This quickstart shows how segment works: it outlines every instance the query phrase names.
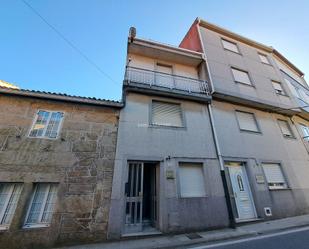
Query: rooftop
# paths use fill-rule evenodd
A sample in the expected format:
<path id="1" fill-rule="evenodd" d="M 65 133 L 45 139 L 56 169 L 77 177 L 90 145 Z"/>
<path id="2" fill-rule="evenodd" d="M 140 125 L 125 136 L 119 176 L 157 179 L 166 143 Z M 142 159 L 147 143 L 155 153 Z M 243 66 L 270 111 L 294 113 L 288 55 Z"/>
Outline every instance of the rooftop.
<path id="1" fill-rule="evenodd" d="M 45 99 L 68 102 L 73 102 L 77 103 L 94 105 L 107 106 L 119 108 L 123 107 L 123 103 L 119 101 L 116 101 L 91 97 L 86 97 L 70 95 L 63 93 L 58 93 L 41 91 L 22 89 L 10 87 L 11 83 L 7 83 L 9 84 L 8 86 L 2 85 L 0 85 L 0 94 L 16 95 L 17 96 L 30 97 L 44 99 Z"/>

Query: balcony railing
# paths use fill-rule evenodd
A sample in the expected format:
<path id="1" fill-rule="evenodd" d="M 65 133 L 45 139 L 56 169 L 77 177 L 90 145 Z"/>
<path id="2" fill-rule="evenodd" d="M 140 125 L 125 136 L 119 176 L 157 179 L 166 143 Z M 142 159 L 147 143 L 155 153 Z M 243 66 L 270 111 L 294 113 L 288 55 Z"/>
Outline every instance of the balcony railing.
<path id="1" fill-rule="evenodd" d="M 156 87 L 163 88 L 167 90 L 176 90 L 191 93 L 207 95 L 210 95 L 209 87 L 207 81 L 200 80 L 192 78 L 175 75 L 168 74 L 156 71 L 132 67 L 127 67 L 125 77 L 126 82 L 128 85 L 133 84 L 142 84 L 148 87 Z"/>

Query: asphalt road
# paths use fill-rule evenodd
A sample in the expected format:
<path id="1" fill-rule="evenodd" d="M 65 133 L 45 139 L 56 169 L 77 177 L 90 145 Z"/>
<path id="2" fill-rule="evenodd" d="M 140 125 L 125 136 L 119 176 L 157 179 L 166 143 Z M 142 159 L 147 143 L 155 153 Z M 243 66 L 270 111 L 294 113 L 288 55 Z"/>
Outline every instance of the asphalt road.
<path id="1" fill-rule="evenodd" d="M 264 235 L 248 238 L 231 241 L 228 241 L 219 243 L 209 244 L 187 247 L 189 249 L 249 249 L 309 249 L 309 228 L 307 227 L 293 230 L 285 231 L 273 234 Z"/>

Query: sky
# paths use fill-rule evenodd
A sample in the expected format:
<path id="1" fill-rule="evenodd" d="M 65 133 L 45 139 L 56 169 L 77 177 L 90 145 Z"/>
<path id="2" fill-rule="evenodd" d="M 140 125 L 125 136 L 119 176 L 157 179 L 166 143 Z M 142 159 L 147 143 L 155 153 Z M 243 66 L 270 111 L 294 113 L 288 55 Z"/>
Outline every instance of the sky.
<path id="1" fill-rule="evenodd" d="M 257 41 L 274 47 L 306 74 L 305 79 L 309 79 L 309 0 L 261 0 L 257 1 L 239 0 L 230 1 L 218 0 L 214 1 L 206 0 L 157 0 L 153 1 L 131 0 L 35 0 L 0 0 L 0 79 L 10 82 L 26 89 L 55 92 L 81 96 L 120 100 L 125 63 L 128 31 L 131 26 L 137 27 L 137 37 L 149 39 L 177 46 L 197 16 L 205 20 Z M 46 23 L 27 6 L 23 1 L 31 5 L 48 23 Z M 62 34 L 57 34 L 53 28 Z M 81 52 L 77 52 L 72 45 Z M 65 36 L 67 43 L 61 35 Z"/>

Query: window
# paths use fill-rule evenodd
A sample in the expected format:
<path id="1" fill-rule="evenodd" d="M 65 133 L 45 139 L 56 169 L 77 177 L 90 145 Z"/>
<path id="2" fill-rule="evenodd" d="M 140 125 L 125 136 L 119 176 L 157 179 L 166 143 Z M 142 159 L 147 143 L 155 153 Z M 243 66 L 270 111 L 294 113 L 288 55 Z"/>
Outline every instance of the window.
<path id="1" fill-rule="evenodd" d="M 284 137 L 294 137 L 290 126 L 288 122 L 289 121 L 283 120 L 278 120 L 279 126 Z"/>
<path id="2" fill-rule="evenodd" d="M 233 42 L 222 39 L 222 42 L 224 49 L 240 54 L 237 44 Z"/>
<path id="3" fill-rule="evenodd" d="M 156 101 L 152 101 L 152 124 L 155 125 L 164 126 L 183 127 L 183 121 L 181 108 L 180 104 L 168 103 Z"/>
<path id="4" fill-rule="evenodd" d="M 61 123 L 63 118 L 63 113 L 61 112 L 54 112 L 39 110 L 36 115 L 35 122 L 30 132 L 29 137 L 54 138 L 56 138 L 59 132 Z"/>
<path id="5" fill-rule="evenodd" d="M 181 197 L 202 197 L 206 196 L 205 186 L 204 182 L 203 165 L 198 163 L 180 163 L 179 166 L 179 173 L 180 189 Z"/>
<path id="6" fill-rule="evenodd" d="M 234 77 L 235 82 L 242 83 L 248 85 L 252 85 L 248 72 L 244 71 L 234 68 L 232 68 L 232 72 Z"/>
<path id="7" fill-rule="evenodd" d="M 301 124 L 301 126 L 300 124 L 303 134 L 303 139 L 309 142 L 309 127 Z"/>
<path id="8" fill-rule="evenodd" d="M 283 189 L 287 188 L 287 184 L 284 177 L 280 164 L 276 163 L 263 163 L 262 166 L 268 185 L 269 189 Z"/>
<path id="9" fill-rule="evenodd" d="M 270 65 L 270 63 L 267 56 L 263 54 L 259 54 L 261 53 L 258 54 L 260 59 L 262 63 Z"/>
<path id="10" fill-rule="evenodd" d="M 0 183 L 0 230 L 8 229 L 13 217 L 20 194 L 21 193 L 22 185 L 17 183 Z"/>
<path id="11" fill-rule="evenodd" d="M 286 94 L 283 88 L 282 87 L 281 83 L 276 81 L 272 81 L 272 84 L 274 88 L 276 93 L 280 95 L 286 95 Z"/>
<path id="12" fill-rule="evenodd" d="M 256 132 L 260 132 L 259 128 L 257 124 L 257 122 L 253 113 L 249 113 L 240 111 L 236 111 L 236 114 L 239 125 L 240 130 Z"/>
<path id="13" fill-rule="evenodd" d="M 57 184 L 37 183 L 34 190 L 31 203 L 29 207 L 28 212 L 25 223 L 24 228 L 39 227 L 46 227 L 50 224 L 56 199 L 57 189 Z"/>
<path id="14" fill-rule="evenodd" d="M 289 80 L 285 78 L 286 79 L 284 79 L 288 86 L 293 96 L 298 97 L 296 98 L 301 98 L 300 94 L 299 96 L 298 88 L 293 85 Z"/>

